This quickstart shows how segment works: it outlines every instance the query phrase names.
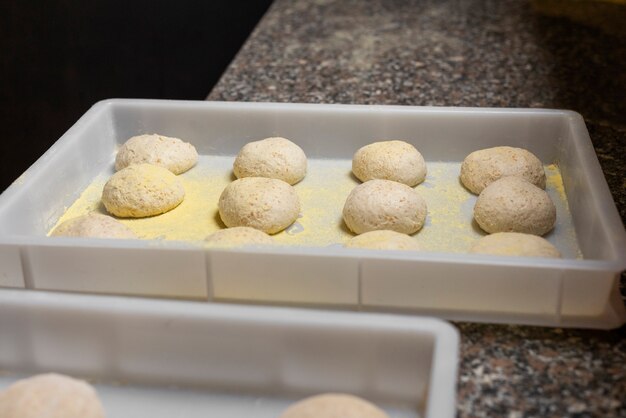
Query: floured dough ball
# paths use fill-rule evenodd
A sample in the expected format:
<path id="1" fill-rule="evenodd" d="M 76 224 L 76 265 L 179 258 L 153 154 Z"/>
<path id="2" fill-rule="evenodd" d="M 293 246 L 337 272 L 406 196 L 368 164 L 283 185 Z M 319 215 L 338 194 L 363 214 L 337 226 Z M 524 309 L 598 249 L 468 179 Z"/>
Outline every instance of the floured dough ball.
<path id="1" fill-rule="evenodd" d="M 385 412 L 373 404 L 361 398 L 351 395 L 330 393 L 310 397 L 291 405 L 288 409 L 284 411 L 280 418 L 390 418 Z"/>
<path id="2" fill-rule="evenodd" d="M 545 239 L 536 235 L 510 232 L 502 232 L 485 236 L 474 242 L 470 249 L 470 253 L 509 256 L 543 257 L 554 258 L 560 258 L 561 255 L 557 248 Z"/>
<path id="3" fill-rule="evenodd" d="M 297 145 L 286 138 L 278 137 L 274 137 L 248 143 L 241 149 L 236 158 L 233 165 L 234 173 L 237 178 L 256 177 L 261 177 L 279 179 L 284 181 L 292 185 L 297 183 L 304 178 L 307 170 L 307 159 L 302 149 Z"/>
<path id="4" fill-rule="evenodd" d="M 408 235 L 389 230 L 378 230 L 364 233 L 350 239 L 345 246 L 348 248 L 361 248 L 383 250 L 420 250 L 420 247 L 416 241 Z"/>
<path id="5" fill-rule="evenodd" d="M 271 245 L 274 241 L 269 235 L 262 231 L 249 227 L 234 227 L 232 228 L 222 229 L 208 236 L 205 241 L 211 246 L 218 247 L 232 247 L 254 245 Z"/>
<path id="6" fill-rule="evenodd" d="M 198 154 L 194 146 L 190 143 L 184 142 L 180 139 L 154 134 L 130 137 L 120 148 L 117 154 L 114 168 L 118 171 L 131 165 L 145 163 L 156 165 L 167 169 L 176 174 L 180 174 L 192 168 L 198 162 Z"/>
<path id="7" fill-rule="evenodd" d="M 110 216 L 93 212 L 89 214 L 69 219 L 57 226 L 51 234 L 51 236 L 81 237 L 102 238 L 133 239 L 137 238 L 136 234 L 128 227 Z"/>
<path id="8" fill-rule="evenodd" d="M 347 198 L 343 210 L 343 219 L 350 230 L 357 234 L 363 233 L 375 230 L 391 230 L 406 234 L 413 234 L 422 228 L 426 219 L 427 209 L 425 200 L 412 188 L 404 184 L 387 180 L 370 180 L 354 188 Z"/>
<path id="9" fill-rule="evenodd" d="M 18 381 L 4 391 L 0 393 L 0 417 L 9 418 L 104 418 L 104 411 L 95 391 L 90 385 L 83 381 L 59 374 L 43 374 Z"/>
<path id="10" fill-rule="evenodd" d="M 105 184 L 102 195 L 102 201 L 109 213 L 121 217 L 132 217 L 136 218 L 156 215 L 170 211 L 183 201 L 185 193 L 181 180 L 168 170 L 161 167 L 149 164 L 139 164 L 127 167 L 114 174 Z"/>
<path id="11" fill-rule="evenodd" d="M 541 162 L 535 155 L 524 149 L 505 146 L 496 147 L 480 150 L 473 152 L 466 157 L 462 164 L 460 177 L 462 182 L 465 187 L 475 194 L 481 193 L 483 189 L 493 182 L 501 178 L 511 176 L 520 177 L 540 188 L 545 190 L 546 182 L 546 178 L 543 166 Z"/>
<path id="12" fill-rule="evenodd" d="M 519 177 L 505 177 L 492 183 L 481 192 L 474 207 L 474 217 L 479 226 L 488 233 L 505 232 L 518 232 L 539 235 L 544 235 L 553 228 L 556 220 L 556 208 L 547 193 L 543 190 Z"/>
<path id="13" fill-rule="evenodd" d="M 293 186 L 281 180 L 258 177 L 249 177 L 236 180 L 228 185 L 221 194 L 218 204 L 220 216 L 225 225 L 229 227 L 246 226 L 261 230 L 269 234 L 274 234 L 283 230 L 293 223 L 297 219 L 300 209 L 300 202 Z"/>
<path id="14" fill-rule="evenodd" d="M 395 140 L 372 143 L 361 148 L 354 154 L 352 162 L 352 170 L 355 176 L 360 180 L 364 182 L 374 179 L 379 179 L 390 180 L 403 183 L 409 186 L 414 186 L 424 181 L 427 171 L 424 159 L 420 152 L 412 145 L 403 141 Z"/>

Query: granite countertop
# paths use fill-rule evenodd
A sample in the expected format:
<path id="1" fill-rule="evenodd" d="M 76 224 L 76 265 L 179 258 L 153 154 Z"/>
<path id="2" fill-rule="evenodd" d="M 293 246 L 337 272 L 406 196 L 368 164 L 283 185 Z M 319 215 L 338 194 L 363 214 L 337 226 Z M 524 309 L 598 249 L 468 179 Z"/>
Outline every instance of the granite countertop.
<path id="1" fill-rule="evenodd" d="M 626 59 L 626 6 L 621 0 L 572 2 L 567 0 L 501 1 L 290 0 L 276 0 L 209 96 L 209 100 L 418 105 L 566 108 L 583 114 L 601 164 L 622 218 L 626 219 Z M 626 327 L 611 332 L 515 326 L 456 323 L 462 335 L 457 407 L 459 417 L 626 417 Z"/>

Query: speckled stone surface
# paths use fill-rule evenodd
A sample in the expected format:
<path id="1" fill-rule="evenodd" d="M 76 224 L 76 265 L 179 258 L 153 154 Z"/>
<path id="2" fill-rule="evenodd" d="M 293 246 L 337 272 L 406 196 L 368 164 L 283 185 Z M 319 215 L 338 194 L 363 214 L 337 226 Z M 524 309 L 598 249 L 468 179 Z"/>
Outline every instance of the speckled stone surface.
<path id="1" fill-rule="evenodd" d="M 626 38 L 624 27 L 626 7 L 615 2 L 603 3 L 587 1 L 509 1 L 277 0 L 209 96 L 209 100 L 419 105 L 568 108 L 584 115 L 599 159 L 621 215 L 626 220 Z M 458 395 L 458 417 L 626 417 L 626 327 L 612 332 L 458 323 L 462 337 Z"/>

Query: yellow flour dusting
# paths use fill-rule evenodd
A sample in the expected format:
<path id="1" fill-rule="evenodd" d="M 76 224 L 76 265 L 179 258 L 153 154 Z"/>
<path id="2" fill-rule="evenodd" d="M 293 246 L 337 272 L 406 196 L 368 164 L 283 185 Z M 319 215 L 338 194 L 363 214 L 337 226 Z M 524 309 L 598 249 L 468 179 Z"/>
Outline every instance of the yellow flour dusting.
<path id="1" fill-rule="evenodd" d="M 579 247 L 575 229 L 573 225 L 573 221 L 569 207 L 561 173 L 556 163 L 545 166 L 546 180 L 546 191 L 555 205 L 557 210 L 557 220 L 554 230 L 545 236 L 549 241 L 559 249 L 564 258 L 572 258 L 583 259 L 582 252 Z"/>
<path id="2" fill-rule="evenodd" d="M 185 198 L 181 204 L 170 212 L 152 217 L 136 219 L 117 218 L 133 230 L 140 238 L 193 241 L 199 241 L 224 226 L 219 217 L 218 210 L 218 199 L 223 190 L 234 178 L 232 174 L 232 165 L 233 157 L 209 156 L 202 156 L 197 166 L 180 176 L 185 189 Z M 306 178 L 295 186 L 302 208 L 300 218 L 285 231 L 274 235 L 275 243 L 283 245 L 314 246 L 324 246 L 343 242 L 353 236 L 344 229 L 341 218 L 343 203 L 348 194 L 358 183 L 350 176 L 350 164 L 340 160 L 311 160 L 309 164 L 309 173 Z M 100 201 L 103 186 L 113 173 L 107 170 L 96 178 L 58 221 L 57 225 L 65 220 L 82 215 L 95 210 L 105 214 L 107 213 Z"/>
<path id="3" fill-rule="evenodd" d="M 342 220 L 342 209 L 348 194 L 360 182 L 351 175 L 351 160 L 325 160 L 309 159 L 308 172 L 304 180 L 294 186 L 300 199 L 302 210 L 299 219 L 286 230 L 273 236 L 278 245 L 322 247 L 332 245 L 340 246 L 353 236 L 347 229 Z M 217 203 L 222 190 L 233 180 L 232 171 L 233 157 L 215 156 L 201 156 L 197 166 L 180 176 L 186 190 L 186 197 L 178 207 L 167 213 L 149 218 L 133 219 L 119 219 L 141 238 L 170 240 L 199 241 L 224 226 L 219 218 Z M 464 188 L 459 181 L 460 162 L 428 162 L 428 175 L 425 182 L 414 188 L 427 200 L 428 214 L 424 228 L 414 236 L 424 250 L 442 252 L 466 252 L 473 241 L 485 234 L 473 223 L 473 207 L 477 197 Z M 547 190 L 557 207 L 557 228 L 546 237 L 566 256 L 573 257 L 580 256 L 560 173 L 556 165 L 547 165 L 545 169 L 547 177 Z M 97 177 L 60 219 L 57 224 L 71 218 L 96 210 L 107 213 L 100 203 L 102 186 L 113 173 L 109 170 Z"/>
<path id="4" fill-rule="evenodd" d="M 464 188 L 459 180 L 460 164 L 455 163 L 429 162 L 428 167 L 428 173 L 425 182 L 415 188 L 425 198 L 428 206 L 428 214 L 425 226 L 416 236 L 421 247 L 429 251 L 448 252 L 466 252 L 471 242 L 482 235 L 472 227 L 473 208 L 476 197 Z"/>
<path id="5" fill-rule="evenodd" d="M 187 172 L 179 176 L 185 189 L 185 198 L 179 206 L 167 213 L 151 217 L 135 219 L 117 218 L 123 223 L 133 230 L 140 238 L 149 239 L 184 240 L 194 241 L 203 240 L 206 236 L 222 227 L 217 211 L 217 203 L 222 190 L 231 180 L 230 174 L 226 169 L 221 169 L 228 157 L 211 157 L 208 164 L 199 164 Z M 100 175 L 94 181 L 82 194 L 78 200 L 69 208 L 61 218 L 59 222 L 96 210 L 106 214 L 106 210 L 100 202 L 102 188 L 112 173 L 108 172 Z"/>
<path id="6" fill-rule="evenodd" d="M 309 166 L 307 175 L 304 180 L 295 185 L 302 207 L 301 214 L 297 221 L 285 231 L 274 236 L 277 243 L 285 245 L 312 246 L 326 246 L 336 244 L 342 244 L 353 236 L 343 224 L 342 213 L 344 202 L 350 192 L 359 182 L 351 176 L 351 162 L 344 160 L 309 160 Z"/>
<path id="7" fill-rule="evenodd" d="M 556 164 L 551 164 L 544 167 L 545 172 L 546 176 L 546 189 L 549 191 L 553 191 L 559 196 L 559 200 L 566 201 L 567 197 L 565 191 L 563 182 L 561 174 Z"/>

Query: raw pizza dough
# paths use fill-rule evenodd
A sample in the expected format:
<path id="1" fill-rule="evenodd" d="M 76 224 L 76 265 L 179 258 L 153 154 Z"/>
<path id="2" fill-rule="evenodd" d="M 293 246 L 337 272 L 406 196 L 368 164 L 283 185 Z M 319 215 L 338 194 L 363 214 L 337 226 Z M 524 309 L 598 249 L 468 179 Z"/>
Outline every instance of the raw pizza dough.
<path id="1" fill-rule="evenodd" d="M 128 227 L 110 216 L 93 212 L 86 215 L 80 216 L 67 220 L 55 228 L 49 236 L 81 237 L 102 238 L 127 239 L 135 239 L 139 237 Z"/>
<path id="2" fill-rule="evenodd" d="M 556 208 L 547 193 L 543 190 L 519 177 L 504 177 L 492 183 L 483 190 L 477 199 L 474 209 L 474 218 L 480 227 L 488 233 L 505 232 L 518 232 L 542 236 L 552 229 L 556 221 Z"/>
<path id="3" fill-rule="evenodd" d="M 184 200 L 185 192 L 181 180 L 167 169 L 149 164 L 139 164 L 129 166 L 117 172 L 108 180 L 103 189 L 102 202 L 109 213 L 119 217 L 132 217 L 137 218 L 157 215 L 172 210 Z"/>
<path id="4" fill-rule="evenodd" d="M 469 253 L 509 256 L 543 257 L 552 258 L 560 258 L 561 255 L 557 248 L 545 239 L 536 235 L 510 232 L 501 232 L 485 236 L 474 242 L 470 249 Z"/>
<path id="5" fill-rule="evenodd" d="M 514 176 L 520 177 L 528 181 L 541 189 L 545 189 L 546 183 L 546 175 L 541 161 L 533 154 L 525 149 L 506 146 L 500 146 L 471 152 L 462 163 L 460 176 L 462 184 L 474 194 L 480 194 L 484 188 L 493 182 L 503 177 Z"/>
<path id="6" fill-rule="evenodd" d="M 185 142 L 180 139 L 154 134 L 136 136 L 129 138 L 120 148 L 117 154 L 114 168 L 118 171 L 133 164 L 147 163 L 166 168 L 175 174 L 180 174 L 192 168 L 198 162 L 198 154 L 195 148 L 192 144 Z"/>
<path id="7" fill-rule="evenodd" d="M 307 159 L 305 154 L 300 147 L 286 138 L 278 137 L 274 137 L 252 142 L 251 142 L 242 147 L 235 160 L 233 167 L 234 173 L 237 178 L 256 177 L 261 177 L 279 179 L 284 181 L 292 185 L 297 183 L 305 177 L 307 169 Z"/>
<path id="8" fill-rule="evenodd" d="M 419 151 L 412 145 L 406 142 L 397 140 L 391 140 L 372 143 L 361 148 L 355 153 L 352 162 L 352 170 L 355 176 L 360 180 L 364 182 L 374 179 L 380 179 L 396 181 L 411 186 L 415 186 L 424 181 L 427 173 L 426 165 L 423 157 Z"/>
<path id="9" fill-rule="evenodd" d="M 284 411 L 280 418 L 390 418 L 385 412 L 373 404 L 361 398 L 351 395 L 335 393 L 330 393 L 313 396 L 300 401 L 292 405 Z"/>
<path id="10" fill-rule="evenodd" d="M 101 403 L 94 389 L 86 382 L 62 375 L 56 374 L 42 374 L 18 381 L 0 393 L 0 417 L 15 418 L 104 418 L 105 414 Z"/>
<path id="11" fill-rule="evenodd" d="M 356 234 L 377 230 L 391 230 L 406 234 L 412 234 L 420 230 L 424 224 L 427 212 L 427 206 L 425 200 L 412 188 L 404 184 L 388 180 L 370 180 L 354 188 L 347 198 L 343 210 L 343 218 L 348 228 Z"/>
<path id="12" fill-rule="evenodd" d="M 208 236 L 205 240 L 209 246 L 222 247 L 233 247 L 253 245 L 270 245 L 273 243 L 273 239 L 269 235 L 262 231 L 249 227 L 234 227 L 232 228 L 222 229 Z"/>
<path id="13" fill-rule="evenodd" d="M 344 246 L 348 248 L 359 248 L 383 250 L 420 250 L 420 247 L 414 238 L 413 238 L 408 235 L 389 230 L 378 230 L 364 233 L 351 238 Z"/>
<path id="14" fill-rule="evenodd" d="M 220 196 L 218 204 L 220 217 L 227 227 L 246 226 L 255 228 L 270 234 L 274 234 L 283 230 L 293 223 L 298 217 L 300 210 L 300 201 L 293 186 L 281 180 L 258 177 L 247 177 L 233 182 L 226 187 Z"/>

